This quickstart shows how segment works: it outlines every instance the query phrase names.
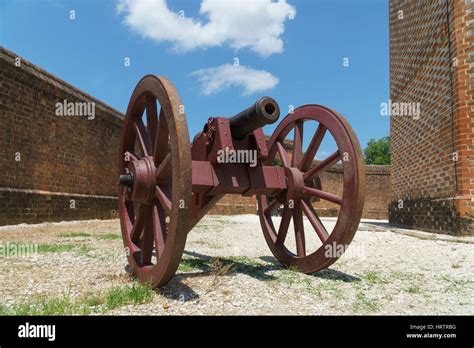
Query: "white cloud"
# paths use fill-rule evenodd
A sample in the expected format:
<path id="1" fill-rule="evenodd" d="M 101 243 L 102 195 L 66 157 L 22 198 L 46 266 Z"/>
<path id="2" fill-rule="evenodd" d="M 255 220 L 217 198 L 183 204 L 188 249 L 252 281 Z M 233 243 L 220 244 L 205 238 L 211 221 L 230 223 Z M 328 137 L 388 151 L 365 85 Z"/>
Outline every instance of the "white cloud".
<path id="1" fill-rule="evenodd" d="M 316 160 L 323 160 L 327 158 L 330 153 L 326 151 L 322 150 L 323 151 L 318 151 L 318 153 L 316 155 Z"/>
<path id="2" fill-rule="evenodd" d="M 187 17 L 181 18 L 179 12 L 170 11 L 165 0 L 120 0 L 117 8 L 120 13 L 124 13 L 124 23 L 138 34 L 158 42 L 165 41 L 171 42 L 175 51 L 184 52 L 200 48 L 227 45 L 235 49 L 248 48 L 263 56 L 283 52 L 283 42 L 280 37 L 284 31 L 284 23 L 291 13 L 296 14 L 296 9 L 284 0 L 273 2 L 269 0 L 254 0 L 250 1 L 234 0 L 203 0 L 200 5 L 199 15 L 207 20 L 200 18 L 196 19 Z"/>
<path id="3" fill-rule="evenodd" d="M 258 70 L 243 66 L 235 66 L 231 64 L 225 64 L 220 66 L 197 70 L 192 72 L 191 75 L 197 77 L 201 85 L 203 95 L 209 95 L 214 94 L 226 88 L 233 87 L 243 87 L 243 95 L 249 95 L 270 89 L 276 86 L 279 81 L 277 77 L 264 70 Z"/>

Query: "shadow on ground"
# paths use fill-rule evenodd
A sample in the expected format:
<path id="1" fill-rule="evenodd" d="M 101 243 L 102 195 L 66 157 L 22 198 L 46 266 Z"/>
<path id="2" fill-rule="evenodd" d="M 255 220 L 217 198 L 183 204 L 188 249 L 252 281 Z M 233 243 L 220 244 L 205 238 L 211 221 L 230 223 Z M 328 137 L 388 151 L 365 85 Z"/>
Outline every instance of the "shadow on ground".
<path id="1" fill-rule="evenodd" d="M 191 301 L 199 298 L 199 294 L 194 291 L 191 287 L 183 283 L 183 280 L 194 278 L 210 276 L 224 276 L 238 273 L 247 275 L 261 281 L 269 281 L 280 279 L 272 273 L 272 271 L 283 270 L 288 270 L 288 268 L 284 267 L 272 256 L 263 256 L 259 258 L 262 262 L 243 256 L 218 257 L 213 257 L 195 252 L 188 251 L 184 251 L 184 255 L 189 256 L 182 260 L 177 273 L 168 284 L 157 290 L 163 296 L 169 299 L 185 302 Z M 305 276 L 323 279 L 330 281 L 357 282 L 362 279 L 343 272 L 328 268 Z"/>
<path id="2" fill-rule="evenodd" d="M 318 278 L 329 280 L 340 280 L 344 282 L 357 282 L 361 280 L 360 278 L 329 268 L 313 273 L 306 275 L 311 276 Z M 263 256 L 259 258 L 266 262 L 275 264 L 280 266 L 279 269 L 286 269 L 285 267 L 280 265 L 279 263 L 274 257 L 270 256 Z"/>
<path id="3" fill-rule="evenodd" d="M 201 272 L 189 272 L 181 273 L 180 276 L 186 278 L 191 278 L 195 277 L 208 276 L 213 274 L 218 275 L 226 275 L 221 273 L 223 272 L 227 274 L 238 273 L 245 274 L 259 280 L 267 281 L 278 279 L 274 275 L 266 273 L 273 270 L 284 269 L 281 265 L 275 262 L 263 264 L 246 257 L 236 256 L 215 258 L 210 256 L 188 251 L 184 251 L 184 254 L 191 257 L 182 260 L 182 264 L 186 264 L 195 269 L 199 269 Z"/>

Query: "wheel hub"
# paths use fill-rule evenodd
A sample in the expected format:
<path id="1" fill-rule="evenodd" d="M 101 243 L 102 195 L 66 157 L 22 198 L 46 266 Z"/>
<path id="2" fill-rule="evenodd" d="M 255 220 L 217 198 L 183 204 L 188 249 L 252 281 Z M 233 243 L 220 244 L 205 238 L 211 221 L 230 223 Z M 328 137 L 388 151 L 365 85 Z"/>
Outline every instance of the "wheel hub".
<path id="1" fill-rule="evenodd" d="M 155 176 L 156 170 L 153 157 L 147 156 L 135 161 L 130 161 L 127 167 L 129 169 L 129 173 L 120 176 L 119 180 L 119 184 L 130 187 L 133 200 L 144 204 L 151 204 L 155 201 L 156 180 Z"/>
<path id="2" fill-rule="evenodd" d="M 298 168 L 292 167 L 285 167 L 285 175 L 287 182 L 288 188 L 286 192 L 286 201 L 295 200 L 300 199 L 303 195 L 304 181 L 303 174 Z"/>

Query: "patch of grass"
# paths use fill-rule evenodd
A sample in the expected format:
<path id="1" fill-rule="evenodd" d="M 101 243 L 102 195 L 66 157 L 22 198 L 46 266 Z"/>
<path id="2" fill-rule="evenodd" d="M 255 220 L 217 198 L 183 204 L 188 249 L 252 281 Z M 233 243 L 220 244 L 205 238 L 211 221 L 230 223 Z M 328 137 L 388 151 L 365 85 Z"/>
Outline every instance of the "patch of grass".
<path id="1" fill-rule="evenodd" d="M 401 281 L 413 281 L 414 279 L 421 280 L 424 278 L 424 274 L 420 273 L 413 273 L 397 271 L 393 271 L 395 272 L 390 273 L 390 278 L 394 278 Z"/>
<path id="2" fill-rule="evenodd" d="M 97 307 L 103 304 L 105 300 L 104 297 L 103 297 L 96 295 L 90 295 L 84 299 L 84 304 L 89 307 Z"/>
<path id="3" fill-rule="evenodd" d="M 209 269 L 209 261 L 211 261 L 207 259 L 189 258 L 183 258 L 178 268 L 178 271 L 183 272 L 189 272 L 198 269 L 204 270 Z"/>
<path id="4" fill-rule="evenodd" d="M 302 281 L 303 276 L 302 274 L 298 272 L 297 268 L 293 266 L 292 266 L 285 269 L 281 270 L 279 275 L 277 279 L 278 281 L 283 283 L 287 285 L 292 285 L 298 283 Z"/>
<path id="5" fill-rule="evenodd" d="M 117 240 L 122 239 L 122 236 L 118 234 L 110 233 L 105 234 L 97 235 L 96 238 L 100 240 Z"/>
<path id="6" fill-rule="evenodd" d="M 445 291 L 456 291 L 461 289 L 467 286 L 474 284 L 474 281 L 472 280 L 456 279 L 446 275 L 442 275 L 440 279 L 444 280 L 447 284 Z"/>
<path id="7" fill-rule="evenodd" d="M 244 256 L 232 256 L 223 260 L 226 262 L 231 262 L 235 264 L 237 270 L 250 275 L 260 276 L 265 273 L 265 265 L 259 262 L 254 259 Z"/>
<path id="8" fill-rule="evenodd" d="M 391 279 L 392 278 L 395 278 L 401 280 L 405 280 L 409 279 L 410 275 L 408 273 L 399 271 L 395 271 L 390 274 Z"/>
<path id="9" fill-rule="evenodd" d="M 222 249 L 224 246 L 222 244 L 215 242 L 210 244 L 209 243 L 209 247 L 215 249 Z"/>
<path id="10" fill-rule="evenodd" d="M 263 264 L 256 260 L 246 256 L 231 256 L 227 258 L 228 261 L 245 265 L 257 267 L 262 265 Z"/>
<path id="11" fill-rule="evenodd" d="M 37 250 L 38 253 L 55 253 L 75 251 L 81 255 L 92 256 L 89 254 L 92 249 L 91 245 L 85 244 L 39 244 Z"/>
<path id="12" fill-rule="evenodd" d="M 77 238 L 90 237 L 94 237 L 99 240 L 117 240 L 122 238 L 123 237 L 119 234 L 114 233 L 98 234 L 93 234 L 88 232 L 79 231 L 77 232 L 60 233 L 57 237 L 67 238 Z"/>
<path id="13" fill-rule="evenodd" d="M 82 244 L 78 246 L 77 253 L 84 256 L 89 257 L 94 257 L 89 253 L 92 251 L 92 247 L 90 245 L 86 244 Z"/>
<path id="14" fill-rule="evenodd" d="M 322 299 L 323 297 L 322 290 L 322 286 L 319 285 L 321 284 L 315 284 L 314 280 L 313 280 L 308 277 L 305 277 L 303 281 L 305 287 L 305 291 L 311 294 L 314 294 L 318 296 L 318 298 Z"/>
<path id="15" fill-rule="evenodd" d="M 3 305 L 0 305 L 0 316 L 3 316 L 8 315 L 9 312 L 7 307 Z"/>
<path id="16" fill-rule="evenodd" d="M 133 284 L 131 287 L 117 288 L 110 291 L 107 295 L 105 301 L 105 306 L 107 310 L 111 310 L 125 305 L 133 304 L 137 305 L 147 303 L 151 301 L 153 296 L 153 292 L 152 287 L 148 284 Z"/>
<path id="17" fill-rule="evenodd" d="M 73 244 L 39 244 L 37 249 L 38 253 L 53 253 L 66 252 L 74 250 L 77 246 Z"/>
<path id="18" fill-rule="evenodd" d="M 71 314 L 75 312 L 78 305 L 72 302 L 70 297 L 67 295 L 63 297 L 55 299 L 47 300 L 43 300 L 40 305 L 41 311 L 41 315 L 58 315 Z"/>
<path id="19" fill-rule="evenodd" d="M 356 295 L 356 299 L 352 305 L 353 310 L 358 312 L 361 311 L 374 312 L 380 309 L 380 306 L 376 299 L 371 299 L 367 297 L 364 293 L 359 291 Z"/>
<path id="20" fill-rule="evenodd" d="M 87 237 L 92 237 L 92 234 L 87 232 L 70 232 L 68 233 L 61 233 L 57 236 L 59 237 L 68 238 Z"/>
<path id="21" fill-rule="evenodd" d="M 49 299 L 36 299 L 10 306 L 0 305 L 0 315 L 11 315 L 15 316 L 34 315 L 66 315 L 81 314 L 83 315 L 104 313 L 110 310 L 123 306 L 131 304 L 141 304 L 151 302 L 153 295 L 153 290 L 149 284 L 134 284 L 131 286 L 127 286 L 113 289 L 109 291 L 104 295 L 92 295 L 73 301 L 68 294 L 61 297 Z"/>
<path id="22" fill-rule="evenodd" d="M 323 287 L 326 291 L 330 293 L 330 296 L 335 298 L 339 300 L 343 300 L 345 298 L 344 293 L 338 286 L 338 285 L 343 283 L 339 282 L 330 281 Z"/>
<path id="23" fill-rule="evenodd" d="M 14 305 L 7 308 L 7 313 L 4 315 L 13 315 L 17 316 L 32 315 L 67 315 L 76 313 L 79 309 L 79 305 L 72 302 L 68 294 L 61 297 L 51 299 L 47 299 L 43 298 L 34 300 L 27 302 Z"/>
<path id="24" fill-rule="evenodd" d="M 384 281 L 379 272 L 373 271 L 366 271 L 362 276 L 364 280 L 366 280 L 367 283 L 373 285 L 373 284 L 377 284 L 384 283 Z"/>
<path id="25" fill-rule="evenodd" d="M 325 279 L 316 279 L 310 276 L 306 276 L 303 274 L 301 274 L 301 283 L 305 285 L 305 290 L 309 293 L 316 294 L 322 300 L 326 294 L 327 298 L 334 298 L 340 300 L 345 299 L 344 291 L 339 287 L 345 283 L 341 280 Z"/>
<path id="26" fill-rule="evenodd" d="M 420 293 L 421 291 L 420 287 L 416 285 L 412 285 L 404 290 L 406 291 L 406 292 L 414 294 Z"/>

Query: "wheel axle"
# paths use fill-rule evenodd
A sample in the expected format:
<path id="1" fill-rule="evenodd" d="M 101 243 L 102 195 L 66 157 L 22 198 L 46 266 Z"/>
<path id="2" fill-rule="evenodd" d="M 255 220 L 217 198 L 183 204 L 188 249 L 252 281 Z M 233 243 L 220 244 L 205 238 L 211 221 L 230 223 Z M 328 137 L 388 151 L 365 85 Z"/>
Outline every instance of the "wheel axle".
<path id="1" fill-rule="evenodd" d="M 124 186 L 131 188 L 133 185 L 133 176 L 131 173 L 127 173 L 125 174 L 121 174 L 119 177 L 119 185 Z"/>

